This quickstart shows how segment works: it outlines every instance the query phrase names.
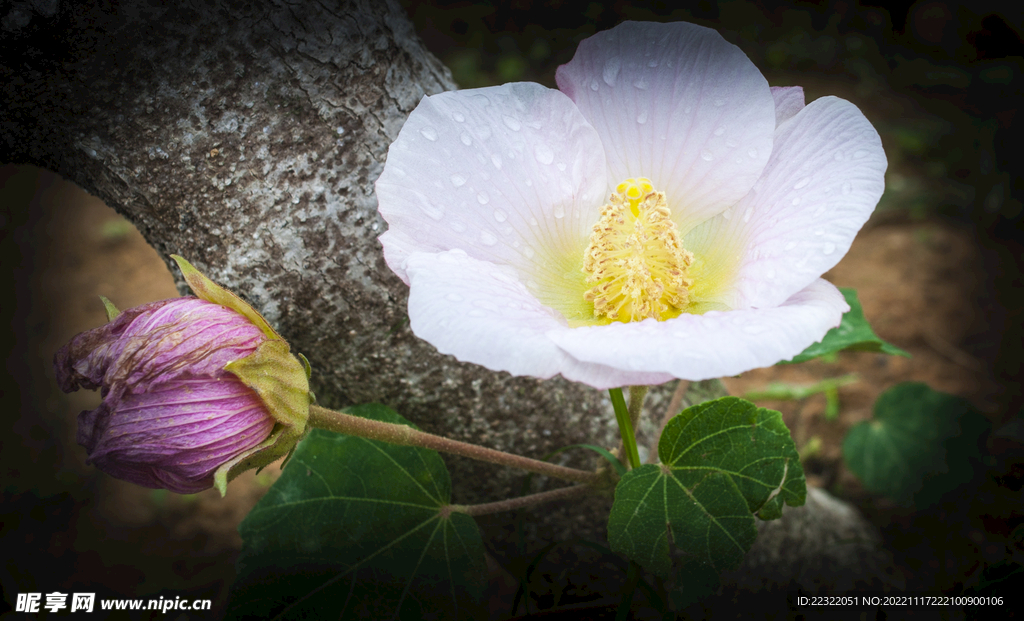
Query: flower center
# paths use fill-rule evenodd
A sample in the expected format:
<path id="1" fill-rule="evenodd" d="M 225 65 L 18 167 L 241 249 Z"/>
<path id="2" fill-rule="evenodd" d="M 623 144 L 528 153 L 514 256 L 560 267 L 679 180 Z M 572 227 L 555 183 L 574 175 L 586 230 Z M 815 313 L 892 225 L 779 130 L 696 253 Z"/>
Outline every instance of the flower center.
<path id="1" fill-rule="evenodd" d="M 687 275 L 694 256 L 684 249 L 676 227 L 671 218 L 664 193 L 655 191 L 647 178 L 629 178 L 618 185 L 592 231 L 589 246 L 585 249 L 583 271 L 588 275 L 586 283 L 593 286 L 584 293 L 584 300 L 594 303 L 594 316 L 625 322 L 654 318 L 660 321 L 677 316 L 688 304 L 689 288 L 694 283 Z"/>

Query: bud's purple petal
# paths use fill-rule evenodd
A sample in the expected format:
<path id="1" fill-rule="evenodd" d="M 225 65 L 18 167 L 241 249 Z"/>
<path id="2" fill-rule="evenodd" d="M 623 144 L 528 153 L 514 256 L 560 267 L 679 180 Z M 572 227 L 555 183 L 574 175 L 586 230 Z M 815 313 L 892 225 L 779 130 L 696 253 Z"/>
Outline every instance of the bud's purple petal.
<path id="1" fill-rule="evenodd" d="M 215 469 L 267 439 L 276 422 L 259 396 L 225 368 L 228 363 L 250 356 L 268 337 L 247 318 L 228 308 L 196 298 L 179 298 L 148 304 L 124 311 L 105 326 L 80 334 L 56 354 L 55 361 L 58 382 L 67 393 L 80 387 L 101 389 L 102 405 L 79 416 L 78 442 L 87 449 L 90 462 L 112 476 L 153 488 L 164 488 L 181 493 L 192 493 L 211 487 Z"/>

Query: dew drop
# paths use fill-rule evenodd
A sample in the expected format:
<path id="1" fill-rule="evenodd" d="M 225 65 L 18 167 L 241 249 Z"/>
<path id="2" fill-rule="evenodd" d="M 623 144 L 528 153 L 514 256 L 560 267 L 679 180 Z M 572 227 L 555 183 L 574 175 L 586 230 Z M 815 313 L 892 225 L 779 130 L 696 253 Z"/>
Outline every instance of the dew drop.
<path id="1" fill-rule="evenodd" d="M 820 206 L 815 210 L 814 215 L 814 217 L 818 217 L 824 214 L 826 209 L 825 206 Z"/>
<path id="2" fill-rule="evenodd" d="M 804 177 L 795 184 L 793 189 L 800 189 L 807 186 L 810 182 L 810 177 Z"/>
<path id="3" fill-rule="evenodd" d="M 457 233 L 461 233 L 466 231 L 467 227 L 462 221 L 458 220 L 452 220 L 449 224 L 450 228 Z"/>
<path id="4" fill-rule="evenodd" d="M 557 203 L 553 209 L 553 213 L 554 217 L 559 219 L 564 218 L 565 214 L 565 206 L 561 203 Z"/>
<path id="5" fill-rule="evenodd" d="M 489 202 L 489 198 L 487 194 L 485 192 L 481 192 L 477 195 L 477 199 L 480 204 L 483 205 L 487 204 Z"/>
<path id="6" fill-rule="evenodd" d="M 710 161 L 709 162 L 713 160 L 713 156 L 710 151 L 705 150 L 701 152 L 701 158 L 706 161 Z"/>
<path id="7" fill-rule="evenodd" d="M 719 136 L 723 135 L 725 131 L 725 127 L 718 127 L 718 128 L 713 131 L 715 132 L 713 132 L 715 136 Z"/>
<path id="8" fill-rule="evenodd" d="M 732 207 L 729 207 L 724 210 L 721 215 L 726 220 L 727 220 L 731 219 L 732 213 Z"/>
<path id="9" fill-rule="evenodd" d="M 539 143 L 534 150 L 534 154 L 538 162 L 545 165 L 548 165 L 552 163 L 554 158 L 554 153 L 550 147 L 543 143 Z"/>
<path id="10" fill-rule="evenodd" d="M 525 183 L 528 187 L 532 187 L 533 185 L 533 184 L 532 180 L 527 179 L 525 182 Z"/>
<path id="11" fill-rule="evenodd" d="M 766 277 L 770 279 L 774 279 L 776 275 L 776 271 L 773 269 L 768 269 L 766 273 Z"/>
<path id="12" fill-rule="evenodd" d="M 725 99 L 717 99 L 713 101 L 713 105 L 716 107 L 721 107 L 725 105 L 726 101 Z"/>
<path id="13" fill-rule="evenodd" d="M 823 250 L 824 255 L 830 255 L 835 251 L 836 247 L 834 243 L 824 243 Z"/>
<path id="14" fill-rule="evenodd" d="M 460 113 L 456 112 L 454 113 L 453 114 L 453 118 L 456 122 L 460 122 L 460 123 L 465 121 L 465 117 Z"/>
<path id="15" fill-rule="evenodd" d="M 563 162 L 557 162 L 556 167 L 559 171 L 564 172 L 566 169 L 566 164 Z"/>
<path id="16" fill-rule="evenodd" d="M 496 209 L 493 214 L 494 217 L 497 222 L 505 222 L 507 219 L 507 213 L 500 209 Z"/>
<path id="17" fill-rule="evenodd" d="M 432 141 L 436 141 L 438 137 L 436 130 L 431 127 L 425 127 L 420 130 L 421 135 L 428 140 Z"/>
<path id="18" fill-rule="evenodd" d="M 647 111 L 642 111 L 638 116 L 636 120 L 638 124 L 642 124 L 646 123 L 646 122 L 648 115 Z"/>
<path id="19" fill-rule="evenodd" d="M 750 158 L 756 158 L 758 154 L 757 149 L 755 148 L 750 148 L 747 153 Z"/>
<path id="20" fill-rule="evenodd" d="M 654 68 L 658 66 L 658 60 L 656 59 L 650 59 L 652 60 L 648 61 L 647 66 L 651 68 Z"/>
<path id="21" fill-rule="evenodd" d="M 799 197 L 795 197 L 797 198 L 793 198 L 791 203 L 795 206 L 796 205 L 800 204 L 801 200 Z"/>
<path id="22" fill-rule="evenodd" d="M 621 68 L 621 59 L 617 56 L 608 59 L 605 65 L 602 76 L 604 82 L 610 86 L 615 86 L 617 77 Z"/>
<path id="23" fill-rule="evenodd" d="M 823 236 L 825 232 L 823 229 L 818 229 L 814 231 L 814 235 L 817 236 Z"/>
<path id="24" fill-rule="evenodd" d="M 539 223 L 536 218 L 532 217 L 531 217 L 529 221 L 529 223 L 533 226 L 537 226 L 540 224 Z"/>
<path id="25" fill-rule="evenodd" d="M 484 124 L 476 125 L 474 132 L 478 140 L 487 140 L 491 135 L 491 130 L 489 126 Z"/>
<path id="26" fill-rule="evenodd" d="M 593 79 L 590 85 L 591 90 L 596 91 L 599 89 L 599 85 L 597 81 Z"/>
<path id="27" fill-rule="evenodd" d="M 519 120 L 513 117 L 507 116 L 503 116 L 503 121 L 506 126 L 513 131 L 519 131 L 521 128 L 521 124 Z"/>
<path id="28" fill-rule="evenodd" d="M 495 153 L 491 153 L 491 161 L 495 168 L 500 170 L 502 166 L 502 160 L 499 154 Z"/>
<path id="29" fill-rule="evenodd" d="M 640 90 L 646 90 L 648 86 L 647 80 L 645 76 L 641 75 L 634 83 L 633 86 Z"/>
<path id="30" fill-rule="evenodd" d="M 484 245 L 489 246 L 493 246 L 497 243 L 497 239 L 490 231 L 484 230 L 480 232 L 480 240 Z"/>
<path id="31" fill-rule="evenodd" d="M 466 146 L 470 146 L 472 144 L 472 140 L 469 134 L 465 132 L 463 132 L 460 137 L 461 142 Z"/>
<path id="32" fill-rule="evenodd" d="M 532 258 L 535 256 L 535 252 L 534 248 L 530 246 L 526 246 L 523 250 L 523 254 L 528 258 Z"/>
<path id="33" fill-rule="evenodd" d="M 847 195 L 851 194 L 853 189 L 851 183 L 849 182 L 844 182 L 841 188 L 842 194 Z"/>
<path id="34" fill-rule="evenodd" d="M 752 215 L 753 209 L 753 207 L 748 207 L 743 216 L 743 220 L 745 224 L 746 223 L 749 222 Z"/>
<path id="35" fill-rule="evenodd" d="M 856 150 L 853 154 L 853 158 L 856 159 L 860 159 L 864 157 L 868 154 L 868 152 L 864 150 Z"/>
<path id="36" fill-rule="evenodd" d="M 467 182 L 466 178 L 458 174 L 453 174 L 450 176 L 450 180 L 453 186 L 459 187 L 463 185 Z"/>
<path id="37" fill-rule="evenodd" d="M 795 241 L 790 241 L 785 245 L 784 250 L 789 251 L 795 248 L 797 244 Z"/>
<path id="38" fill-rule="evenodd" d="M 471 309 L 467 314 L 471 317 L 477 318 L 481 318 L 486 316 L 488 314 L 484 311 L 479 309 Z"/>
<path id="39" fill-rule="evenodd" d="M 464 300 L 463 296 L 455 293 L 448 293 L 445 297 L 448 301 L 455 302 L 460 302 Z"/>

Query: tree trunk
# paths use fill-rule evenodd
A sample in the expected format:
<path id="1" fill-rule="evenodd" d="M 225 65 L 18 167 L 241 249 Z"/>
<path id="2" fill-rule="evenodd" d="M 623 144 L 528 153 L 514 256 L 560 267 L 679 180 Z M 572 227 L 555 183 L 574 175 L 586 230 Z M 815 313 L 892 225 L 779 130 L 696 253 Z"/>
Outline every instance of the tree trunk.
<path id="1" fill-rule="evenodd" d="M 120 3 L 24 2 L 0 10 L 0 108 L 0 161 L 34 164 L 57 172 L 98 196 L 132 221 L 165 259 L 174 252 L 187 258 L 208 275 L 248 299 L 313 364 L 314 389 L 321 403 L 330 407 L 369 402 L 383 402 L 428 431 L 536 457 L 565 445 L 583 442 L 614 445 L 616 432 L 611 408 L 604 393 L 559 379 L 543 381 L 497 373 L 444 356 L 411 333 L 406 316 L 408 288 L 386 266 L 377 237 L 385 231 L 373 190 L 390 144 L 421 96 L 455 88 L 449 72 L 423 47 L 396 1 L 350 0 L 333 9 L 333 3 L 240 2 L 186 3 L 171 9 L 144 0 L 126 0 Z M 491 502 L 518 490 L 521 474 L 452 457 L 455 502 Z M 565 520 L 564 534 L 580 535 L 579 522 Z M 574 464 L 592 468 L 592 459 L 583 451 Z M 592 524 L 595 536 L 603 536 L 603 517 Z"/>

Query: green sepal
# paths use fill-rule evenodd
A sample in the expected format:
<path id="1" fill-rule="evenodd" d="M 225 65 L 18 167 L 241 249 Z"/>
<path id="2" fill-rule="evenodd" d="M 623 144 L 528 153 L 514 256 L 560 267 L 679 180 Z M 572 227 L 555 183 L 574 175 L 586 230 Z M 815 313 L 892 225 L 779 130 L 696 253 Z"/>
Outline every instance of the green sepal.
<path id="1" fill-rule="evenodd" d="M 179 267 L 185 280 L 195 295 L 201 299 L 227 307 L 243 315 L 259 328 L 270 340 L 284 340 L 255 309 L 235 294 L 214 282 L 201 273 L 182 257 L 178 255 L 171 255 Z"/>
<path id="2" fill-rule="evenodd" d="M 101 295 L 100 294 L 100 298 L 104 306 L 107 315 L 108 321 L 112 321 L 121 313 L 112 302 L 107 298 Z"/>
<path id="3" fill-rule="evenodd" d="M 225 369 L 235 375 L 247 386 L 256 392 L 277 424 L 269 437 L 262 443 L 219 467 L 214 476 L 216 487 L 225 495 L 227 482 L 246 470 L 263 467 L 289 454 L 305 432 L 309 414 L 310 396 L 306 367 L 291 353 L 288 344 L 282 340 L 270 340 L 261 343 L 253 354 L 227 364 Z"/>

